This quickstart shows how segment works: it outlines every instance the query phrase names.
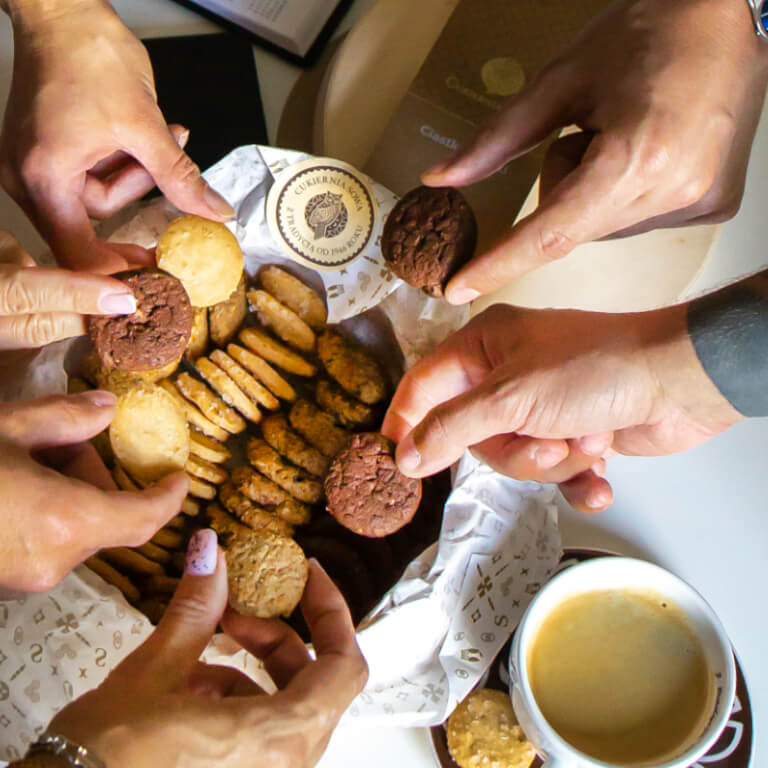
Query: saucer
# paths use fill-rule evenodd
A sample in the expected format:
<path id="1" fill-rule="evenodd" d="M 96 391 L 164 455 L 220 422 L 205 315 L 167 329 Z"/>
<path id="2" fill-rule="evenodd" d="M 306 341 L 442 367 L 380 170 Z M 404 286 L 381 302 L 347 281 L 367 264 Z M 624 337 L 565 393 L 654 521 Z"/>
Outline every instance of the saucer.
<path id="1" fill-rule="evenodd" d="M 745 678 L 735 651 L 737 678 L 736 697 L 729 721 L 720 737 L 709 753 L 689 768 L 749 768 L 753 746 L 753 721 L 751 704 Z M 509 691 L 509 680 L 507 670 L 508 657 L 512 638 L 511 636 L 494 660 L 485 679 L 484 687 L 505 691 Z M 437 765 L 443 768 L 459 768 L 450 755 L 447 745 L 446 732 L 443 725 L 430 728 L 431 741 Z M 578 563 L 597 557 L 614 555 L 617 553 L 595 549 L 570 549 L 566 548 L 561 560 L 558 572 Z M 537 755 L 530 768 L 541 768 L 543 761 Z"/>

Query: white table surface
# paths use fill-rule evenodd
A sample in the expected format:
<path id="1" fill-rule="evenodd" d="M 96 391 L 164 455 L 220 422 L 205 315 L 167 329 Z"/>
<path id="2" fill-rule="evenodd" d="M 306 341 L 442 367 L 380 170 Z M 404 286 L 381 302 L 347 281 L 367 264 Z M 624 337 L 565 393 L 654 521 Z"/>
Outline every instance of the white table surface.
<path id="1" fill-rule="evenodd" d="M 565 546 L 601 547 L 647 558 L 669 568 L 694 585 L 713 606 L 727 628 L 745 670 L 753 703 L 755 724 L 764 722 L 768 713 L 768 668 L 764 639 L 768 634 L 768 501 L 768 420 L 753 420 L 741 424 L 707 444 L 681 455 L 656 459 L 616 458 L 610 464 L 608 476 L 614 487 L 616 500 L 612 508 L 598 516 L 582 516 L 562 505 L 561 526 Z M 753 153 L 744 204 L 738 216 L 724 227 L 713 256 L 695 285 L 700 291 L 768 264 L 764 235 L 768 194 L 768 117 L 765 110 Z M 364 764 L 370 768 L 426 768 L 434 764 L 426 730 L 351 728 L 337 731 L 321 764 L 325 768 Z M 115 7 L 140 37 L 213 31 L 216 27 L 168 0 L 114 0 Z M 256 48 L 255 53 L 270 138 L 274 139 L 281 110 L 299 70 Z M 44 252 L 42 241 L 17 207 L 0 191 L 0 225 L 14 232 L 34 255 Z M 0 101 L 4 106 L 11 79 L 12 39 L 7 19 L 0 17 Z M 768 736 L 758 727 L 752 765 L 768 765 Z M 349 25 L 376 0 L 357 0 L 343 25 Z"/>

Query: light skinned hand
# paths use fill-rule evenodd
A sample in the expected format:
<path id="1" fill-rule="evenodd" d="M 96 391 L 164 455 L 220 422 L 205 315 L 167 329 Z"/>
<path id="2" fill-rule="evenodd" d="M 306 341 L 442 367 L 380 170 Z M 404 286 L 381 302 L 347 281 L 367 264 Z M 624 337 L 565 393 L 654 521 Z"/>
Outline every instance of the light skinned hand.
<path id="1" fill-rule="evenodd" d="M 233 217 L 233 208 L 204 182 L 197 167 L 182 149 L 189 135 L 180 125 L 168 126 L 156 103 L 153 73 L 145 47 L 123 24 L 106 0 L 0 0 L 0 6 L 10 13 L 14 30 L 14 73 L 0 141 L 0 183 L 29 216 L 49 244 L 58 262 L 70 268 L 110 273 L 124 269 L 130 264 L 152 263 L 153 255 L 138 246 L 109 244 L 97 238 L 89 217 L 104 218 L 157 186 L 172 203 L 183 211 L 222 221 Z"/>
<path id="2" fill-rule="evenodd" d="M 398 444 L 396 459 L 403 473 L 423 478 L 453 464 L 467 448 L 495 469 L 519 479 L 558 482 L 572 505 L 584 511 L 597 512 L 612 503 L 612 492 L 605 478 L 604 458 L 615 452 L 631 455 L 661 455 L 682 451 L 708 440 L 743 418 L 716 389 L 702 368 L 687 333 L 685 305 L 644 313 L 608 314 L 563 310 L 526 310 L 496 304 L 472 320 L 406 373 L 397 389 L 381 430 Z"/>
<path id="3" fill-rule="evenodd" d="M 511 228 L 495 245 L 469 263 L 447 285 L 446 299 L 457 305 L 494 291 L 523 273 L 568 254 L 576 245 L 614 235 L 626 235 L 660 227 L 672 227 L 721 221 L 733 216 L 740 205 L 750 151 L 768 81 L 768 46 L 756 36 L 748 4 L 740 0 L 617 0 L 581 34 L 576 43 L 550 64 L 462 149 L 422 177 L 429 186 L 465 186 L 484 179 L 534 147 L 557 129 L 574 124 L 584 131 L 556 141 L 548 152 L 542 172 L 540 202 L 536 211 Z"/>
<path id="4" fill-rule="evenodd" d="M 122 282 L 105 276 L 58 269 L 38 268 L 30 257 L 10 234 L 0 229 L 0 351 L 6 351 L 41 347 L 52 342 L 81 335 L 86 332 L 84 315 L 129 314 L 135 311 L 136 301 L 129 288 Z"/>
<path id="5" fill-rule="evenodd" d="M 78 395 L 57 395 L 29 401 L 0 403 L 0 586 L 9 590 L 28 591 L 46 591 L 54 586 L 74 568 L 101 548 L 117 546 L 136 546 L 144 543 L 179 510 L 189 483 L 183 473 L 174 473 L 140 493 L 117 491 L 109 473 L 88 440 L 106 428 L 113 418 L 116 399 L 110 392 L 96 390 Z"/>
<path id="6" fill-rule="evenodd" d="M 367 678 L 367 667 L 358 647 L 350 614 L 341 594 L 316 561 L 310 561 L 310 576 L 301 604 L 318 659 L 313 661 L 299 636 L 281 621 L 250 618 L 226 612 L 228 595 L 225 557 L 217 548 L 215 534 L 206 528 L 195 536 L 189 547 L 196 550 L 195 567 L 188 566 L 178 589 L 155 632 L 111 673 L 102 685 L 69 705 L 51 722 L 49 729 L 93 750 L 111 768 L 158 767 L 186 764 L 222 768 L 257 764 L 266 768 L 308 768 L 318 762 L 338 721 Z M 279 691 L 269 697 L 241 672 L 227 667 L 209 666 L 197 661 L 221 622 L 225 631 L 247 650 L 263 660 Z"/>

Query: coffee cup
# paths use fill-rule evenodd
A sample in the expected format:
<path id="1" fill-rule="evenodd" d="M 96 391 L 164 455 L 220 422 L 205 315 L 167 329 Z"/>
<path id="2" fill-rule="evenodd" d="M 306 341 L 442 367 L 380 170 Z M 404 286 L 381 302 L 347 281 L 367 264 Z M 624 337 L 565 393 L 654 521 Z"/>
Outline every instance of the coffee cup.
<path id="1" fill-rule="evenodd" d="M 559 573 L 540 590 L 527 609 L 517 629 L 509 657 L 511 698 L 519 723 L 548 768 L 688 768 L 710 750 L 727 724 L 735 697 L 736 673 L 732 649 L 724 628 L 710 606 L 690 585 L 658 566 L 636 559 L 605 556 L 584 562 Z"/>

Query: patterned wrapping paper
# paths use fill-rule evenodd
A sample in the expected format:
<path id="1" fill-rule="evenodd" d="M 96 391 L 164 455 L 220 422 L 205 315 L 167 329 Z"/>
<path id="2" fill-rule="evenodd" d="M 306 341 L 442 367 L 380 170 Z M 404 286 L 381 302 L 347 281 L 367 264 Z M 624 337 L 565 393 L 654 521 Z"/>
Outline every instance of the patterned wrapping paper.
<path id="1" fill-rule="evenodd" d="M 364 621 L 358 636 L 370 669 L 369 683 L 345 716 L 344 723 L 425 726 L 441 722 L 482 676 L 520 618 L 530 598 L 556 567 L 561 552 L 553 487 L 514 481 L 497 474 L 467 454 L 458 465 L 439 540 L 408 566 L 400 580 Z M 14 760 L 65 704 L 98 684 L 115 665 L 151 632 L 151 625 L 119 593 L 82 565 L 50 593 L 0 603 L 0 722 L 0 759 Z M 375 248 L 343 273 L 317 273 L 289 263 L 312 284 L 329 290 L 329 322 L 351 318 L 377 304 L 390 322 L 408 367 L 468 320 L 468 311 L 431 298 L 392 277 Z M 238 215 L 231 225 L 242 245 L 248 272 L 254 275 L 263 264 L 288 262 L 273 242 L 266 223 L 263 201 L 277 171 L 308 156 L 304 154 L 256 146 L 237 149 L 204 174 L 207 180 L 233 204 Z M 153 247 L 168 222 L 180 214 L 166 202 L 156 199 L 112 233 L 112 239 Z M 218 635 L 204 652 L 204 661 L 241 668 L 268 691 L 273 687 L 259 662 Z M 37 394 L 62 390 L 62 366 L 49 361 L 35 377 Z M 373 184 L 380 211 L 387 215 L 395 200 L 393 194 Z"/>

